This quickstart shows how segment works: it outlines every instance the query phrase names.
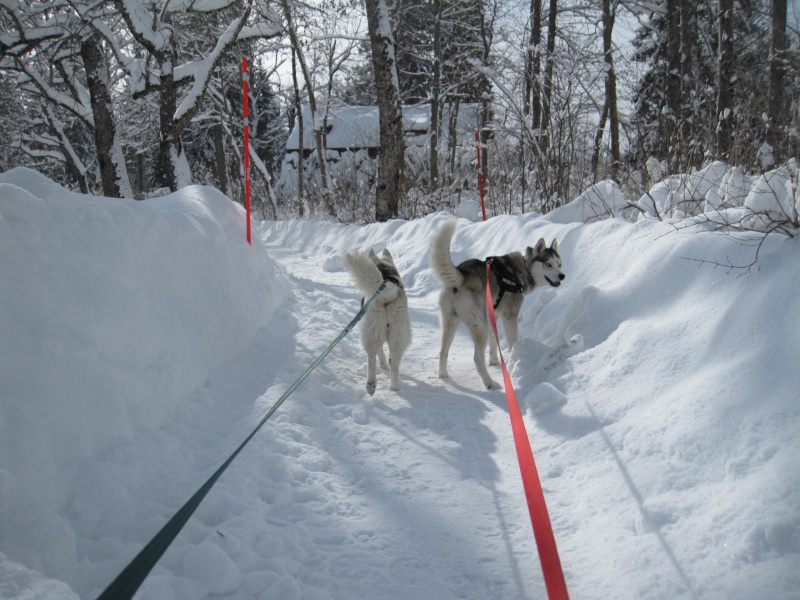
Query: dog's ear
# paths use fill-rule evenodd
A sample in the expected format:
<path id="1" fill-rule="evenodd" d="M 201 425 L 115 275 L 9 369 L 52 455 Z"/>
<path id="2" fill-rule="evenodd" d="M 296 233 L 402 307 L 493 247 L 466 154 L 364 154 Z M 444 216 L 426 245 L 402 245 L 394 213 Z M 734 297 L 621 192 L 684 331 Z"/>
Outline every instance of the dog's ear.
<path id="1" fill-rule="evenodd" d="M 368 256 L 369 258 L 373 258 L 376 257 L 376 253 L 375 253 L 374 249 L 371 248 L 369 251 Z"/>
<path id="2" fill-rule="evenodd" d="M 392 256 L 388 248 L 383 249 L 382 257 L 383 259 L 393 265 L 394 265 L 393 257 Z"/>
<path id="3" fill-rule="evenodd" d="M 526 253 L 529 257 L 536 254 L 540 254 L 545 251 L 547 247 L 546 242 L 544 238 L 540 238 L 535 247 L 535 248 L 528 247 Z"/>
<path id="4" fill-rule="evenodd" d="M 550 246 L 550 249 L 554 252 L 558 252 L 558 244 L 557 239 L 554 239 Z"/>

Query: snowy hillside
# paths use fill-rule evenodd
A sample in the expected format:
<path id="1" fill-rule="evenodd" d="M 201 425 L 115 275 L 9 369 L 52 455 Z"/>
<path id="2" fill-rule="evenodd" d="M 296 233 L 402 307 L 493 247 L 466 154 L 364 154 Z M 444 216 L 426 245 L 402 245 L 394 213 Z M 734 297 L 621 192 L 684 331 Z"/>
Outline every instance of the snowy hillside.
<path id="1" fill-rule="evenodd" d="M 226 472 L 150 575 L 136 598 L 151 600 L 256 599 L 520 600 L 545 597 L 502 391 L 484 391 L 473 364 L 471 343 L 462 331 L 451 349 L 450 380 L 436 378 L 439 336 L 436 282 L 428 265 L 428 240 L 449 215 L 363 226 L 307 221 L 256 223 L 253 246 L 246 245 L 242 210 L 211 188 L 190 187 L 165 198 L 137 202 L 75 196 L 30 170 L 16 169 L 0 177 L 0 599 L 93 599 L 244 439 L 276 400 L 356 314 L 360 300 L 338 258 L 348 250 L 390 247 L 408 289 L 414 340 L 401 366 L 402 390 L 390 393 L 382 371 L 374 397 L 365 392 L 366 359 L 355 332 L 345 338 L 275 414 Z M 549 215 L 498 216 L 483 224 L 460 219 L 451 250 L 456 261 L 523 249 L 540 239 L 558 239 L 567 277 L 562 288 L 536 291 L 523 306 L 519 344 L 506 355 L 526 420 L 572 599 L 787 599 L 800 597 L 800 389 L 799 244 L 787 236 L 728 235 L 700 222 L 608 219 L 584 225 L 587 210 L 628 206 L 611 186 L 601 186 Z M 702 190 L 705 214 L 741 213 L 745 199 L 762 208 L 757 196 L 741 194 L 739 206 L 727 205 L 719 182 Z M 651 196 L 654 214 L 687 215 L 680 188 L 667 186 Z M 715 264 L 749 265 L 749 269 L 714 268 Z"/>

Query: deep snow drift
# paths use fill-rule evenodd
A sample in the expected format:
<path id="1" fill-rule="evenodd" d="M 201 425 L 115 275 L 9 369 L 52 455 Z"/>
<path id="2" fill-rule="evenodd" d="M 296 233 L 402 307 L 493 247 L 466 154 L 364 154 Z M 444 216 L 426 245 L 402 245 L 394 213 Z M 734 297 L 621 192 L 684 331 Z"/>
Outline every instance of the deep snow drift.
<path id="1" fill-rule="evenodd" d="M 451 348 L 450 380 L 435 378 L 438 349 L 437 285 L 427 263 L 428 240 L 448 215 L 363 226 L 304 221 L 256 224 L 253 246 L 246 245 L 242 210 L 211 188 L 191 187 L 169 197 L 137 202 L 74 195 L 32 171 L 17 168 L 0 179 L 0 598 L 93 599 L 237 446 L 289 385 L 356 314 L 359 299 L 338 259 L 345 251 L 390 248 L 408 287 L 414 339 L 401 368 L 402 391 L 390 392 L 383 371 L 373 398 L 364 392 L 366 361 L 355 331 L 343 340 L 238 457 L 146 580 L 139 599 L 519 599 L 544 597 L 544 586 L 521 488 L 503 391 L 483 391 L 471 360 L 471 343 L 463 332 Z M 588 204 L 623 209 L 616 189 L 600 186 L 550 215 L 497 216 L 482 224 L 460 219 L 452 250 L 455 260 L 498 254 L 557 237 L 567 276 L 563 287 L 535 292 L 523 307 L 518 346 L 505 353 L 523 409 L 572 599 L 643 598 L 775 599 L 800 597 L 800 376 L 799 245 L 790 237 L 722 234 L 698 220 L 610 219 L 584 225 Z M 677 187 L 666 184 L 649 196 L 657 213 L 688 214 Z M 743 210 L 726 207 L 717 184 L 702 190 L 707 215 Z M 715 268 L 714 263 L 749 265 L 748 269 Z"/>

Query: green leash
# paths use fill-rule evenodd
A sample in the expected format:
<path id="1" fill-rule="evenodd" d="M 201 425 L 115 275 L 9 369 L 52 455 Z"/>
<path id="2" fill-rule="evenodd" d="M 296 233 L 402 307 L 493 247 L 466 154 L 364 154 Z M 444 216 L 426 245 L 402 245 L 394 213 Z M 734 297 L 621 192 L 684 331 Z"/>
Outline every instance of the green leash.
<path id="1" fill-rule="evenodd" d="M 331 351 L 353 328 L 361 319 L 387 285 L 385 280 L 373 295 L 361 308 L 354 318 L 335 339 L 272 406 L 253 431 L 208 480 L 178 511 L 137 555 L 96 600 L 128 600 L 132 598 L 149 573 L 173 541 L 215 483 L 244 447 L 255 435 L 271 416 Z"/>

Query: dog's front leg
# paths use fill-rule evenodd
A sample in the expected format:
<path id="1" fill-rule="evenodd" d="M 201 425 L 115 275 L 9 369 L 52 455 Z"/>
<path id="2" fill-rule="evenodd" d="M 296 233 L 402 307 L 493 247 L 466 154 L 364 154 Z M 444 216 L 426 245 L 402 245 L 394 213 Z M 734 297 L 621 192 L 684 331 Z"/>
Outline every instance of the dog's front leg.
<path id="1" fill-rule="evenodd" d="M 518 329 L 519 321 L 518 313 L 513 315 L 503 315 L 503 323 L 509 349 L 510 351 L 519 339 Z"/>

